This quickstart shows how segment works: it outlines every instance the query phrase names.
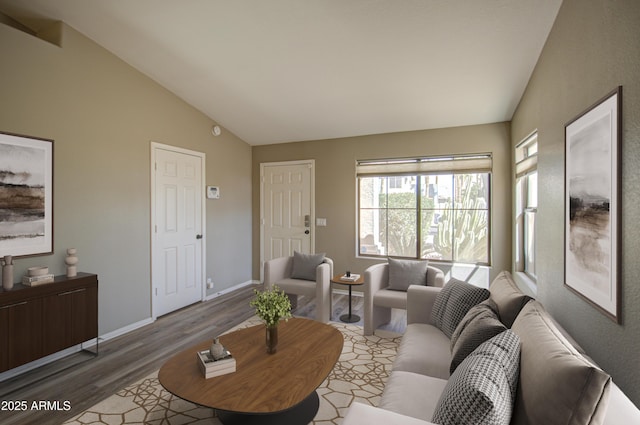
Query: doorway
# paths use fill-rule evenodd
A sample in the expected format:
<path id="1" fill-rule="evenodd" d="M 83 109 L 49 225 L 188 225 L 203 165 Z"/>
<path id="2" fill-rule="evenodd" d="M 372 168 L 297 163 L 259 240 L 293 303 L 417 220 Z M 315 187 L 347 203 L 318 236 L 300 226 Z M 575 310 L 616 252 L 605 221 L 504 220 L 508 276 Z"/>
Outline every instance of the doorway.
<path id="1" fill-rule="evenodd" d="M 295 250 L 305 253 L 313 253 L 315 246 L 315 223 L 314 188 L 315 160 L 310 160 L 260 164 L 260 171 L 261 190 L 260 197 L 260 219 L 261 239 L 260 262 L 260 280 L 264 281 L 264 262 L 271 259 L 286 256 L 291 256 Z"/>
<path id="2" fill-rule="evenodd" d="M 152 271 L 151 283 L 152 317 L 155 318 L 202 300 L 204 296 L 204 271 L 203 262 L 205 248 L 204 239 L 204 176 L 205 154 L 158 143 L 151 143 L 151 154 L 152 211 L 151 225 L 152 247 L 151 251 Z"/>

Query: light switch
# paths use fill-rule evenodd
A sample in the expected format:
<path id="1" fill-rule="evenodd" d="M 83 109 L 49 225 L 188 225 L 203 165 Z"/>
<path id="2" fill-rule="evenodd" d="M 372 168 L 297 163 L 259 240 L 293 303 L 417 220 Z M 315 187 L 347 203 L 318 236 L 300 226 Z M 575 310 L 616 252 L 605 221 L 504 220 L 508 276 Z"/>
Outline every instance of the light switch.
<path id="1" fill-rule="evenodd" d="M 327 219 L 325 218 L 316 218 L 316 225 L 320 227 L 328 226 L 327 225 Z"/>

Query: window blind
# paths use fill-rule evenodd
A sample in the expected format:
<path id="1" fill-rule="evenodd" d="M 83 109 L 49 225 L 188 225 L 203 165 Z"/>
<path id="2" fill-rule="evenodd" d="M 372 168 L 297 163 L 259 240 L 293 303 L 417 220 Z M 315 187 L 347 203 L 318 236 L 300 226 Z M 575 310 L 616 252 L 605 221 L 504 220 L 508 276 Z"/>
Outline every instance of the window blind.
<path id="1" fill-rule="evenodd" d="M 516 178 L 520 178 L 528 173 L 537 169 L 537 155 L 533 155 L 522 160 L 516 164 Z"/>
<path id="2" fill-rule="evenodd" d="M 492 172 L 492 158 L 491 154 L 474 154 L 472 155 L 441 156 L 431 157 L 407 158 L 392 159 L 358 160 L 356 166 L 356 175 L 359 177 L 374 176 L 409 175 L 457 173 L 467 173 Z"/>

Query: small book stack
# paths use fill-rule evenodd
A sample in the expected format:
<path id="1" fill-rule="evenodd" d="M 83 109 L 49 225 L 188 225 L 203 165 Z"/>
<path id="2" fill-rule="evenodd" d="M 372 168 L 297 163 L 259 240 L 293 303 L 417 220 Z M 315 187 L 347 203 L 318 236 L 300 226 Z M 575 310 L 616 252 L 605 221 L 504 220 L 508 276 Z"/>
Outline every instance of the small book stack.
<path id="1" fill-rule="evenodd" d="M 36 286 L 48 283 L 54 282 L 54 275 L 49 273 L 48 267 L 32 267 L 27 270 L 27 274 L 22 278 L 22 284 L 28 286 Z"/>
<path id="2" fill-rule="evenodd" d="M 346 281 L 354 282 L 360 278 L 360 275 L 351 273 L 348 277 L 346 274 L 341 277 L 341 280 Z"/>
<path id="3" fill-rule="evenodd" d="M 197 355 L 200 368 L 203 374 L 206 379 L 234 372 L 236 371 L 236 361 L 228 351 L 226 351 L 226 356 L 215 361 L 208 350 L 198 351 Z"/>

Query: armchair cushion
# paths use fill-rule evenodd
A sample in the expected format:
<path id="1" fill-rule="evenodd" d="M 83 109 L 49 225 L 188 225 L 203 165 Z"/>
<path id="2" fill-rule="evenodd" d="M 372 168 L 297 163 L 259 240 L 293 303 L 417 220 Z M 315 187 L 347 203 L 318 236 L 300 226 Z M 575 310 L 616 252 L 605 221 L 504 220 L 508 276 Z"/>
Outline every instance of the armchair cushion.
<path id="1" fill-rule="evenodd" d="M 324 261 L 325 255 L 324 253 L 316 254 L 306 254 L 294 251 L 292 271 L 291 278 L 315 281 L 316 279 L 316 268 Z"/>
<path id="2" fill-rule="evenodd" d="M 418 285 L 427 286 L 427 269 L 428 261 L 407 260 L 388 258 L 389 268 L 389 289 L 406 292 L 410 285 Z"/>
<path id="3" fill-rule="evenodd" d="M 432 315 L 432 323 L 450 338 L 461 320 L 466 315 L 470 308 L 483 301 L 488 298 L 490 293 L 487 289 L 481 288 L 463 281 L 452 278 L 437 295 L 433 308 Z"/>
<path id="4" fill-rule="evenodd" d="M 452 359 L 449 373 L 453 374 L 458 365 L 481 344 L 506 330 L 505 326 L 499 319 L 497 313 L 497 308 L 491 300 L 488 299 L 471 308 L 461 321 L 452 335 L 450 345 L 451 345 Z"/>
<path id="5" fill-rule="evenodd" d="M 510 330 L 506 330 L 482 344 L 461 363 L 447 383 L 434 412 L 432 421 L 441 425 L 475 424 L 492 425 L 508 425 L 511 419 L 519 372 L 520 348 L 520 341 L 518 336 Z"/>

